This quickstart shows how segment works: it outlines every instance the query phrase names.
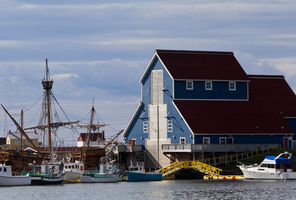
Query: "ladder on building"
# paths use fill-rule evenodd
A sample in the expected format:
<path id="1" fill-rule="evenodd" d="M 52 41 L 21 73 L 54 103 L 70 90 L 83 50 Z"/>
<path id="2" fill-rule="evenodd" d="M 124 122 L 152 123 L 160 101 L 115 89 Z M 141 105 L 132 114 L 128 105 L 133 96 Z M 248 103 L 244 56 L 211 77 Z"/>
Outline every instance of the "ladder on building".
<path id="1" fill-rule="evenodd" d="M 166 177 L 173 174 L 182 169 L 190 169 L 188 168 L 194 169 L 200 172 L 211 176 L 218 175 L 222 172 L 222 169 L 217 168 L 207 164 L 203 163 L 199 161 L 178 161 L 176 162 L 175 162 L 166 167 L 162 168 L 158 170 L 157 171 L 161 172 L 163 177 Z"/>

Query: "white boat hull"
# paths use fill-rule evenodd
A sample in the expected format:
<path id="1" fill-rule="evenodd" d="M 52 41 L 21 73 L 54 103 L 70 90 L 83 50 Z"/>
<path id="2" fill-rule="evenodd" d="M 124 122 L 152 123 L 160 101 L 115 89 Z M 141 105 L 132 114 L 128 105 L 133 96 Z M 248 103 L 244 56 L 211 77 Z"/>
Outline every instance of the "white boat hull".
<path id="1" fill-rule="evenodd" d="M 258 168 L 247 168 L 240 166 L 240 168 L 244 175 L 245 179 L 249 179 L 268 180 L 296 180 L 296 172 L 280 172 L 282 171 L 273 172 L 259 171 Z"/>
<path id="2" fill-rule="evenodd" d="M 105 183 L 118 182 L 119 175 L 117 174 L 115 175 L 114 175 L 110 177 L 99 177 L 85 176 L 81 176 L 81 179 L 80 179 L 82 183 Z"/>
<path id="3" fill-rule="evenodd" d="M 0 186 L 12 186 L 16 185 L 14 186 L 21 185 L 30 185 L 31 183 L 31 177 L 29 176 L 4 176 L 0 175 Z"/>

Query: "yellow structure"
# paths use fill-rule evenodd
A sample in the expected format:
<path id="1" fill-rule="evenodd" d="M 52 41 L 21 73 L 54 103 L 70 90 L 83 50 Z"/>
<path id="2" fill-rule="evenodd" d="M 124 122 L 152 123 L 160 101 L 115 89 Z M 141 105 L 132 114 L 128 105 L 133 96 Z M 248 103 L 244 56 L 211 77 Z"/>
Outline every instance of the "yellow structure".
<path id="1" fill-rule="evenodd" d="M 8 145 L 10 150 L 20 150 L 20 139 L 21 137 L 19 132 L 13 132 L 9 131 L 7 134 L 6 139 L 6 145 Z M 39 136 L 36 133 L 32 132 L 28 133 L 26 133 L 28 136 L 37 147 L 38 145 Z M 33 147 L 29 141 L 24 137 L 23 138 L 23 148 L 32 147 Z"/>
<path id="2" fill-rule="evenodd" d="M 211 176 L 218 175 L 222 172 L 222 169 L 217 168 L 207 164 L 197 161 L 177 161 L 168 166 L 158 170 L 158 171 L 162 173 L 164 178 L 165 177 L 168 176 L 182 169 L 185 169 L 192 168 L 200 172 Z"/>

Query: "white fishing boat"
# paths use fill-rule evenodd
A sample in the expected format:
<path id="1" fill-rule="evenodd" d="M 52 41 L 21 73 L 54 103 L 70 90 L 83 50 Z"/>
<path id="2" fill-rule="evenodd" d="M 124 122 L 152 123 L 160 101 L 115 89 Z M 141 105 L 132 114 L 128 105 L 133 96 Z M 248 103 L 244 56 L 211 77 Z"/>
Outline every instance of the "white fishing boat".
<path id="1" fill-rule="evenodd" d="M 32 170 L 32 172 L 27 173 L 31 178 L 31 184 L 34 185 L 43 185 L 56 184 L 60 184 L 63 182 L 65 173 L 64 172 L 63 167 L 63 163 L 57 162 L 48 162 L 44 161 L 41 165 L 33 165 Z"/>
<path id="2" fill-rule="evenodd" d="M 100 170 L 98 171 L 86 171 L 81 177 L 81 182 L 84 183 L 105 183 L 118 182 L 119 175 L 119 171 L 116 165 L 112 164 L 101 164 L 100 166 Z"/>
<path id="3" fill-rule="evenodd" d="M 64 177 L 65 181 L 73 182 L 71 181 L 78 181 L 81 177 L 83 173 L 84 175 L 85 169 L 84 171 L 84 166 L 83 162 L 79 161 L 74 161 L 76 162 L 68 162 L 64 163 L 65 179 Z"/>
<path id="4" fill-rule="evenodd" d="M 31 179 L 29 175 L 21 176 L 13 176 L 12 173 L 11 166 L 5 165 L 0 164 L 0 186 L 9 186 L 26 185 L 30 185 L 31 183 Z"/>
<path id="5" fill-rule="evenodd" d="M 285 180 L 296 179 L 296 172 L 293 172 L 292 167 L 292 154 L 287 152 L 283 152 L 285 153 L 282 153 L 277 156 L 266 156 L 266 157 L 260 165 L 256 164 L 252 165 L 239 165 L 239 167 L 243 173 L 246 180 L 247 179 L 256 179 L 277 180 Z"/>

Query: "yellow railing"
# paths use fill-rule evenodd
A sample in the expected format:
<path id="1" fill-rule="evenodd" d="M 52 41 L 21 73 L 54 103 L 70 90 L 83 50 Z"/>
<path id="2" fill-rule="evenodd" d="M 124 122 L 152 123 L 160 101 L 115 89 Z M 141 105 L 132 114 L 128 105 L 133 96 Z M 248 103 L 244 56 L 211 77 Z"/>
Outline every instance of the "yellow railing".
<path id="1" fill-rule="evenodd" d="M 186 169 L 191 168 L 198 170 L 199 172 L 213 176 L 214 175 L 219 175 L 222 171 L 222 169 L 217 168 L 198 161 L 177 161 L 168 166 L 158 170 L 160 172 L 163 174 L 163 177 L 168 176 L 182 169 Z"/>
<path id="2" fill-rule="evenodd" d="M 230 163 L 237 162 L 242 160 L 246 160 L 250 158 L 258 156 L 264 154 L 268 153 L 271 151 L 276 150 L 280 150 L 281 148 L 281 146 L 279 145 L 271 147 L 263 148 L 262 148 L 252 151 L 240 153 L 226 155 L 215 157 L 203 159 L 199 160 L 202 162 L 209 165 L 215 165 L 213 166 L 224 164 L 228 165 Z"/>

